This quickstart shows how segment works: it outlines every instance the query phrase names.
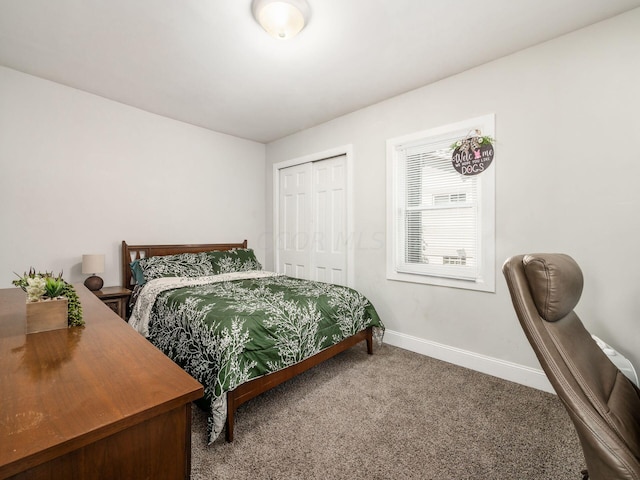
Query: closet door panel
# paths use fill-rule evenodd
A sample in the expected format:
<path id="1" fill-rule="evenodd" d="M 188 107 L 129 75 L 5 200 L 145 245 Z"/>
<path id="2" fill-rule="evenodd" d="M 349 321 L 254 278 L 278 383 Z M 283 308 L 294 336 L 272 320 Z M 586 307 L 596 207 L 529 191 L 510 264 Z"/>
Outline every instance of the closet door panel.
<path id="1" fill-rule="evenodd" d="M 313 184 L 312 188 L 313 202 L 312 206 L 313 216 L 313 238 L 311 259 L 312 273 L 312 279 L 331 283 L 346 284 L 347 247 L 346 214 L 346 155 L 332 158 L 313 163 Z"/>
<path id="2" fill-rule="evenodd" d="M 347 244 L 348 240 L 346 212 L 347 208 L 346 179 L 346 155 L 279 169 L 278 256 L 277 271 L 290 276 L 347 285 Z"/>
<path id="3" fill-rule="evenodd" d="M 279 260 L 278 271 L 290 276 L 300 278 L 309 278 L 310 268 L 310 248 L 311 244 L 309 226 L 311 219 L 311 174 L 312 168 L 311 164 L 303 164 L 280 170 L 279 229 L 278 235 L 279 249 Z"/>

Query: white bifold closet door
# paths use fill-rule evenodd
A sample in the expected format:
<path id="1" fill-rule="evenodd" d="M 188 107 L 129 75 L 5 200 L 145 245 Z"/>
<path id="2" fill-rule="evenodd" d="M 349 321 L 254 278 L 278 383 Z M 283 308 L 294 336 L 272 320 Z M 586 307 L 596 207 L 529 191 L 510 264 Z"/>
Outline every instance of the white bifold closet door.
<path id="1" fill-rule="evenodd" d="M 278 271 L 290 276 L 345 285 L 347 284 L 347 236 L 346 155 L 297 165 L 279 170 L 278 255 Z"/>

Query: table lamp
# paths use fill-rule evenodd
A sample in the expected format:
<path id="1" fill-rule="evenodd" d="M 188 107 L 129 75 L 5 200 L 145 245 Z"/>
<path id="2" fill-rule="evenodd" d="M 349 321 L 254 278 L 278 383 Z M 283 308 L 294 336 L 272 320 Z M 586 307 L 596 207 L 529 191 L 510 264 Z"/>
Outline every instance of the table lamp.
<path id="1" fill-rule="evenodd" d="M 100 290 L 104 283 L 102 278 L 95 274 L 104 272 L 104 264 L 105 254 L 83 254 L 82 259 L 82 273 L 92 275 L 85 280 L 84 284 L 89 290 L 94 291 Z"/>

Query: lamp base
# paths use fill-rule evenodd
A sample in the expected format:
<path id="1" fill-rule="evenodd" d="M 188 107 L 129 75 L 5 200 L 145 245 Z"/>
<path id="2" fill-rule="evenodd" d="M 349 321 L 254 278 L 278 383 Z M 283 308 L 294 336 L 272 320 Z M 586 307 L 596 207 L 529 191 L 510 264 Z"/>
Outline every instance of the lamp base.
<path id="1" fill-rule="evenodd" d="M 100 290 L 103 287 L 104 283 L 102 278 L 98 276 L 94 275 L 89 277 L 85 280 L 84 284 L 89 290 L 94 291 Z"/>

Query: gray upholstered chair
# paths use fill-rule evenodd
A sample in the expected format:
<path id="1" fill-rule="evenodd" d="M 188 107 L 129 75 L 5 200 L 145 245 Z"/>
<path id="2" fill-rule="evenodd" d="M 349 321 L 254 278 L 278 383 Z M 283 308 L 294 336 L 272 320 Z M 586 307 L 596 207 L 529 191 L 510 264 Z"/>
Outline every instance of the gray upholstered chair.
<path id="1" fill-rule="evenodd" d="M 588 472 L 585 477 L 594 480 L 640 479 L 640 390 L 621 373 L 596 344 L 573 310 L 580 298 L 583 287 L 583 276 L 580 268 L 572 258 L 563 254 L 532 254 L 512 257 L 505 262 L 503 270 L 518 319 L 546 374 L 573 421 L 584 453 Z"/>

